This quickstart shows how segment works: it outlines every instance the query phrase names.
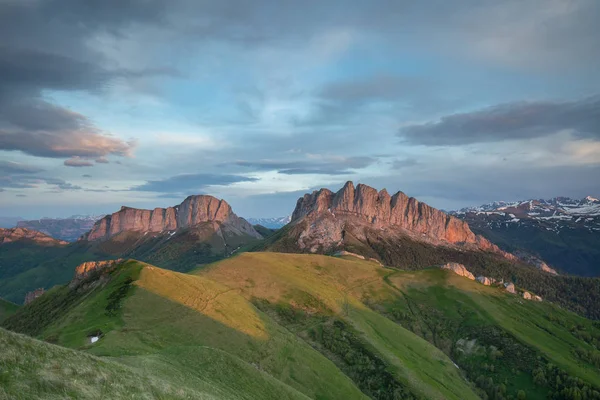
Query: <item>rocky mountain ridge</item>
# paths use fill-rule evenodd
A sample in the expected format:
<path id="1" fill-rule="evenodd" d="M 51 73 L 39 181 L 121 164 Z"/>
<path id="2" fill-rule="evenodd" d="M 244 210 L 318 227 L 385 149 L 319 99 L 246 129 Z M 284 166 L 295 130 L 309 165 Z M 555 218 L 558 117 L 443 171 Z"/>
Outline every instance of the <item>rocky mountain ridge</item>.
<path id="1" fill-rule="evenodd" d="M 355 185 L 349 181 L 336 194 L 326 188 L 305 195 L 298 200 L 292 218 L 291 225 L 297 225 L 302 221 L 306 221 L 305 227 L 298 236 L 298 247 L 314 252 L 324 248 L 331 248 L 342 243 L 347 229 L 352 229 L 354 235 L 360 239 L 364 238 L 365 229 L 377 231 L 379 235 L 392 234 L 405 234 L 415 239 L 439 245 L 457 246 L 477 250 L 499 253 L 507 258 L 514 259 L 512 255 L 505 253 L 486 239 L 473 233 L 466 222 L 445 213 L 400 192 L 392 196 L 384 189 L 380 191 L 363 184 Z"/>
<path id="2" fill-rule="evenodd" d="M 233 213 L 231 207 L 227 202 L 208 195 L 196 195 L 187 197 L 182 203 L 174 207 L 162 208 L 155 208 L 154 210 L 138 209 L 123 206 L 120 210 L 97 221 L 89 232 L 82 236 L 82 240 L 94 241 L 99 240 L 106 240 L 120 233 L 130 231 L 144 233 L 173 233 L 205 223 L 225 224 L 230 230 L 256 238 L 262 237 L 247 221 Z"/>
<path id="3" fill-rule="evenodd" d="M 4 244 L 23 241 L 28 241 L 33 242 L 39 245 L 48 246 L 58 246 L 67 245 L 68 242 L 56 239 L 41 232 L 29 229 L 16 227 L 18 228 L 0 228 L 0 244 Z"/>

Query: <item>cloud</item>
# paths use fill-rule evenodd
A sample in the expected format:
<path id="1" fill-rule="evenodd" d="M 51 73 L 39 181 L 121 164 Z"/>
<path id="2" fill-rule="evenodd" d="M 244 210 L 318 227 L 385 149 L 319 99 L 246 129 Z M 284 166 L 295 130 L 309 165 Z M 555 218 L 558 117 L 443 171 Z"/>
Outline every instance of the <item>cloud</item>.
<path id="1" fill-rule="evenodd" d="M 194 193 L 209 186 L 216 185 L 228 185 L 240 182 L 252 182 L 258 179 L 239 175 L 219 174 L 183 174 L 159 180 L 151 180 L 141 185 L 130 188 L 133 191 L 144 191 L 164 193 L 176 193 L 189 192 Z"/>
<path id="2" fill-rule="evenodd" d="M 92 175 L 87 174 L 83 174 L 82 177 L 87 178 L 92 178 Z"/>
<path id="3" fill-rule="evenodd" d="M 435 146 L 450 145 L 454 146 L 473 143 L 494 142 L 509 140 L 527 139 L 552 135 L 560 131 L 567 130 L 572 131 L 578 137 L 600 139 L 600 95 L 575 101 L 559 102 L 542 101 L 532 102 L 520 102 L 497 105 L 467 113 L 449 115 L 443 117 L 437 121 L 406 126 L 400 129 L 399 136 L 409 143 Z"/>
<path id="4" fill-rule="evenodd" d="M 16 197 L 28 197 L 26 195 L 22 194 L 16 194 Z"/>
<path id="5" fill-rule="evenodd" d="M 417 160 L 413 158 L 406 158 L 402 159 L 397 159 L 392 162 L 392 169 L 397 170 L 415 166 L 419 164 L 418 160 Z"/>
<path id="6" fill-rule="evenodd" d="M 100 157 L 96 159 L 95 160 L 96 163 L 108 164 L 109 162 L 110 161 L 106 158 L 104 157 Z"/>
<path id="7" fill-rule="evenodd" d="M 369 157 L 330 157 L 329 159 L 318 156 L 313 156 L 314 160 L 300 161 L 280 161 L 270 160 L 248 161 L 236 161 L 234 165 L 248 168 L 254 171 L 276 171 L 281 174 L 294 175 L 309 174 L 338 175 L 351 174 L 353 169 L 359 169 L 364 168 L 374 163 L 376 159 Z"/>
<path id="8" fill-rule="evenodd" d="M 81 157 L 76 156 L 71 158 L 64 161 L 64 165 L 66 166 L 73 167 L 90 167 L 94 165 L 92 162 L 79 158 Z"/>
<path id="9" fill-rule="evenodd" d="M 33 166 L 10 161 L 0 161 L 0 173 L 7 175 L 14 174 L 29 174 L 43 172 L 44 170 L 40 168 Z"/>
<path id="10" fill-rule="evenodd" d="M 145 77 L 164 76 L 175 76 L 176 72 L 170 67 L 158 67 L 133 69 L 123 68 L 110 62 L 88 43 L 100 30 L 116 35 L 136 21 L 162 21 L 162 15 L 154 13 L 164 8 L 157 2 L 139 2 L 135 0 L 119 2 L 119 6 L 125 14 L 110 11 L 110 1 L 88 6 L 69 0 L 52 0 L 42 2 L 0 2 L 0 37 L 12 38 L 0 47 L 0 149 L 20 152 L 41 157 L 69 158 L 75 156 L 95 158 L 110 155 L 123 156 L 130 155 L 134 147 L 133 143 L 105 134 L 85 116 L 54 103 L 47 95 L 48 91 L 103 93 L 117 81 L 122 82 Z"/>
<path id="11" fill-rule="evenodd" d="M 41 187 L 43 185 L 49 185 L 56 189 L 67 190 L 81 190 L 82 187 L 72 184 L 64 180 L 59 178 L 30 175 L 18 175 L 14 176 L 0 176 L 0 188 L 21 189 L 32 189 Z"/>

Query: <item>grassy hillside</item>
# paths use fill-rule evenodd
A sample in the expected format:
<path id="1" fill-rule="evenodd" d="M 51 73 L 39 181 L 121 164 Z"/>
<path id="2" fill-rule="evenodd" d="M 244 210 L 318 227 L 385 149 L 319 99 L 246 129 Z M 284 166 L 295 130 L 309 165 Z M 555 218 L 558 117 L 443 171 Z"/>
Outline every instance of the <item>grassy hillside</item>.
<path id="1" fill-rule="evenodd" d="M 209 364 L 202 376 L 191 373 L 185 373 L 167 360 L 158 356 L 144 361 L 157 368 L 142 368 L 42 342 L 23 335 L 10 332 L 0 328 L 0 368 L 0 399 L 28 400 L 58 398 L 95 399 L 240 399 L 305 399 L 305 397 L 290 391 L 274 380 L 225 353 L 202 351 L 182 354 L 182 358 L 195 356 L 202 357 L 203 362 L 226 368 L 226 373 L 212 369 Z"/>
<path id="2" fill-rule="evenodd" d="M 215 262 L 228 256 L 241 247 L 257 240 L 248 236 L 235 234 L 224 231 L 222 235 L 216 234 L 211 224 L 204 224 L 173 235 L 168 234 L 155 236 L 129 232 L 122 233 L 104 242 L 78 242 L 63 246 L 40 246 L 30 242 L 23 242 L 3 244 L 0 253 L 0 297 L 19 304 L 23 303 L 26 292 L 39 288 L 49 289 L 56 285 L 63 284 L 69 281 L 76 266 L 85 261 L 121 258 L 135 258 L 165 268 L 184 272 L 204 264 Z"/>
<path id="3" fill-rule="evenodd" d="M 95 277 L 77 288 L 59 287 L 19 311 L 3 323 L 5 327 L 115 361 L 144 376 L 155 375 L 172 383 L 174 379 L 187 389 L 207 391 L 207 386 L 224 393 L 246 393 L 248 398 L 379 399 L 423 399 L 528 398 L 600 398 L 600 325 L 550 304 L 529 302 L 497 288 L 487 287 L 442 270 L 405 271 L 383 268 L 377 263 L 350 258 L 278 253 L 244 253 L 185 275 L 131 260 L 112 272 Z M 100 335 L 98 343 L 90 343 L 90 335 Z"/>
<path id="4" fill-rule="evenodd" d="M 0 323 L 8 317 L 15 313 L 18 310 L 19 306 L 13 303 L 0 299 Z"/>
<path id="5" fill-rule="evenodd" d="M 512 282 L 538 294 L 551 301 L 589 318 L 600 320 L 600 278 L 588 278 L 572 276 L 554 276 L 539 270 L 532 266 L 509 261 L 495 254 L 483 252 L 467 251 L 415 241 L 408 237 L 384 238 L 374 230 L 367 241 L 358 239 L 349 232 L 345 232 L 343 247 L 345 250 L 380 260 L 385 265 L 405 270 L 420 270 L 435 265 L 440 265 L 449 262 L 457 262 L 465 265 L 476 275 L 483 275 Z M 248 251 L 268 251 L 298 253 L 304 252 L 297 245 L 297 237 L 303 229 L 288 225 Z"/>
<path id="6" fill-rule="evenodd" d="M 98 259 L 106 259 L 107 255 L 96 254 L 85 246 L 78 243 L 62 246 L 42 246 L 29 242 L 3 243 L 0 249 L 0 297 L 18 304 L 22 304 L 26 293 L 37 288 L 43 288 L 48 289 L 57 284 L 64 284 L 71 279 L 74 268 L 81 262 Z"/>

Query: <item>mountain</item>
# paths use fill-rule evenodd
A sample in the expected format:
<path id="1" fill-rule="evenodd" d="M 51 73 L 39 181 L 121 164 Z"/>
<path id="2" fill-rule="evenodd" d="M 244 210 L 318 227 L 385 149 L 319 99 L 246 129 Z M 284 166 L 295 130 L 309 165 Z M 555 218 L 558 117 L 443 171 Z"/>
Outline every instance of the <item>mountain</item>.
<path id="1" fill-rule="evenodd" d="M 532 254 L 564 272 L 584 276 L 600 276 L 600 201 L 589 196 L 579 200 L 562 197 L 558 197 L 548 200 L 532 200 L 513 202 L 496 202 L 476 207 L 467 208 L 451 213 L 467 222 L 473 231 L 485 237 L 507 251 L 518 253 Z"/>
<path id="2" fill-rule="evenodd" d="M 281 228 L 286 225 L 291 221 L 291 216 L 287 216 L 283 217 L 263 218 L 247 218 L 248 222 L 253 225 L 259 225 L 271 229 L 277 229 Z"/>
<path id="3" fill-rule="evenodd" d="M 97 221 L 89 232 L 82 236 L 78 243 L 86 246 L 94 252 L 107 255 L 113 258 L 118 257 L 136 258 L 163 267 L 180 271 L 186 271 L 196 267 L 200 264 L 210 263 L 233 254 L 247 244 L 261 240 L 262 236 L 245 220 L 237 216 L 227 202 L 208 195 L 188 196 L 179 206 L 147 210 L 123 207 L 118 211 Z"/>
<path id="4" fill-rule="evenodd" d="M 104 216 L 75 215 L 67 218 L 43 218 L 35 220 L 21 220 L 17 223 L 17 227 L 19 227 L 36 230 L 47 234 L 53 237 L 70 242 L 76 241 L 93 227 L 95 222 Z"/>
<path id="5" fill-rule="evenodd" d="M 182 203 L 174 207 L 147 210 L 124 207 L 119 211 L 105 217 L 96 222 L 90 231 L 81 238 L 89 241 L 100 240 L 108 240 L 124 232 L 138 232 L 144 234 L 170 234 L 203 224 L 211 224 L 216 231 L 223 230 L 233 233 L 247 235 L 256 238 L 262 238 L 247 221 L 235 215 L 227 202 L 208 195 L 188 196 Z"/>
<path id="6" fill-rule="evenodd" d="M 43 246 L 59 246 L 68 244 L 67 242 L 53 238 L 39 231 L 19 227 L 17 228 L 8 228 L 10 229 L 0 228 L 0 246 L 6 244 L 19 242 L 23 243 L 25 242 Z"/>
<path id="7" fill-rule="evenodd" d="M 314 253 L 332 253 L 339 250 L 348 250 L 395 265 L 390 256 L 396 243 L 406 239 L 434 245 L 463 250 L 490 252 L 509 259 L 515 259 L 512 255 L 505 253 L 486 239 L 473 233 L 465 222 L 447 214 L 400 192 L 390 196 L 385 189 L 379 192 L 375 189 L 361 183 L 355 188 L 352 182 L 348 182 L 336 194 L 324 188 L 303 196 L 298 201 L 287 230 L 274 249 L 279 251 L 281 247 L 291 246 L 294 251 Z"/>
<path id="8" fill-rule="evenodd" d="M 236 216 L 228 204 L 211 196 L 190 196 L 177 206 L 164 209 L 145 210 L 126 207 L 95 222 L 91 229 L 76 242 L 68 244 L 48 237 L 38 232 L 36 237 L 43 238 L 49 242 L 22 240 L 12 243 L 0 244 L 0 297 L 22 304 L 27 293 L 38 288 L 49 289 L 55 285 L 67 282 L 75 266 L 86 261 L 122 258 L 133 258 L 152 263 L 161 267 L 181 271 L 187 271 L 232 255 L 244 246 L 261 240 L 262 236 L 245 220 Z M 15 232 L 34 232 L 23 228 L 15 228 Z"/>
<path id="9" fill-rule="evenodd" d="M 21 217 L 4 217 L 0 216 L 0 228 L 12 228 L 18 225 L 16 224 L 24 218 Z"/>
<path id="10" fill-rule="evenodd" d="M 92 264 L 78 270 L 69 285 L 57 287 L 16 312 L 2 323 L 5 328 L 80 351 L 79 353 L 0 330 L 3 349 L 0 358 L 7 367 L 2 380 L 9 397 L 21 390 L 33 397 L 47 397 L 55 390 L 84 390 L 75 383 L 90 380 L 90 393 L 98 393 L 98 382 L 109 382 L 110 398 L 120 398 L 152 388 L 153 397 L 167 398 L 286 399 L 372 399 L 583 398 L 596 398 L 600 388 L 598 348 L 599 328 L 596 324 L 545 301 L 528 301 L 501 288 L 483 285 L 438 267 L 417 272 L 386 269 L 377 263 L 352 257 L 341 258 L 310 254 L 244 253 L 186 275 L 136 261 Z M 25 372 L 32 379 L 60 379 L 62 386 L 39 384 L 18 388 Z M 53 368 L 41 375 L 48 359 L 73 368 Z M 109 366 L 120 374 L 113 376 L 104 368 Z"/>

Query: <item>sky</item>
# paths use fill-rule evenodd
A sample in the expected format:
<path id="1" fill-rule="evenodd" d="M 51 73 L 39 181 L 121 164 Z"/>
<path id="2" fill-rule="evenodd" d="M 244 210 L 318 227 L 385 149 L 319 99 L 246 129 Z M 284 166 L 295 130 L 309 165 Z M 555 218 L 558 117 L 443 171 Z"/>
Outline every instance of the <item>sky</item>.
<path id="1" fill-rule="evenodd" d="M 237 214 L 246 217 L 271 217 L 291 214 L 300 195 L 325 186 L 335 191 L 348 179 L 392 192 L 399 190 L 439 208 L 449 210 L 493 201 L 536 198 L 600 196 L 600 2 L 596 0 L 427 0 L 423 1 L 383 0 L 274 1 L 258 0 L 0 0 L 0 215 L 29 218 L 111 213 L 122 205 L 150 208 L 179 204 L 189 194 L 209 194 L 228 200 Z"/>

